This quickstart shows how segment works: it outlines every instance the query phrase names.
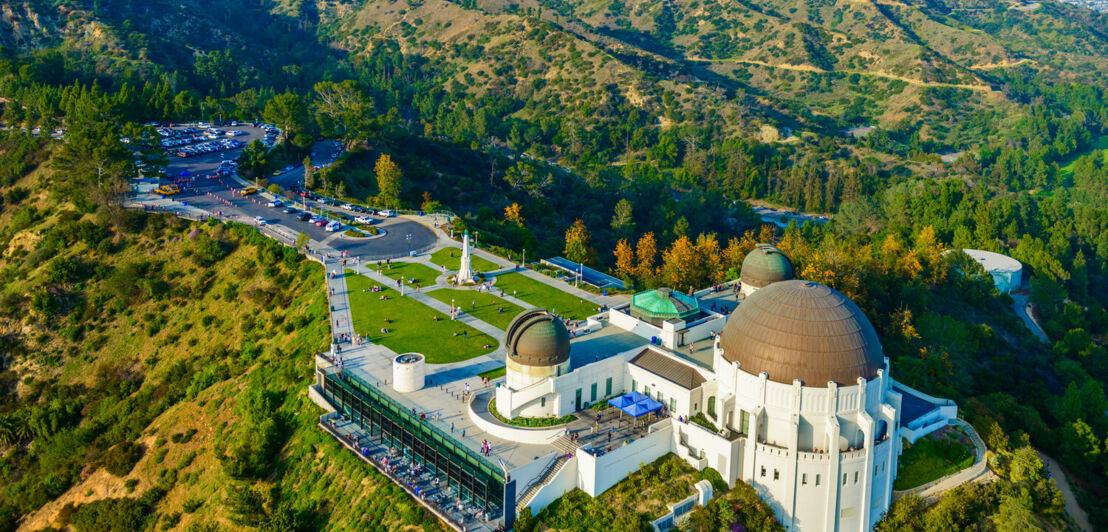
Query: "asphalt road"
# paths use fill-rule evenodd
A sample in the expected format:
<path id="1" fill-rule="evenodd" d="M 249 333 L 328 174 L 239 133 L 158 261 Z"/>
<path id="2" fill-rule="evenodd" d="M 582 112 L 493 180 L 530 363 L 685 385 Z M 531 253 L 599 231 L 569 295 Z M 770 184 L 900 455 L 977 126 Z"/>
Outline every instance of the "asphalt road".
<path id="1" fill-rule="evenodd" d="M 386 235 L 370 239 L 349 239 L 341 237 L 339 232 L 326 232 L 324 228 L 296 220 L 295 214 L 284 214 L 281 208 L 267 208 L 265 199 L 259 195 L 243 197 L 234 192 L 242 188 L 234 179 L 218 180 L 200 179 L 173 198 L 213 213 L 223 213 L 223 218 L 251 224 L 255 223 L 255 217 L 262 217 L 267 224 L 281 226 L 294 234 L 305 231 L 313 241 L 313 248 L 323 244 L 337 251 L 346 251 L 350 257 L 359 257 L 364 260 L 377 260 L 405 256 L 411 251 L 421 251 L 433 247 L 438 239 L 431 229 L 418 222 L 399 217 L 387 218 L 375 217 L 375 226 L 384 231 Z M 231 150 L 183 159 L 171 156 L 167 174 L 174 177 L 182 171 L 203 175 L 213 173 L 221 161 L 237 158 L 241 150 Z M 270 181 L 288 186 L 303 178 L 301 166 L 279 176 L 270 176 Z M 262 130 L 248 125 L 234 128 L 248 132 L 248 136 L 236 137 L 247 142 L 265 135 Z M 316 150 L 321 159 L 328 160 L 333 148 L 332 141 L 317 144 Z M 343 212 L 355 217 L 359 214 L 328 207 L 330 212 Z M 321 206 L 313 201 L 308 205 L 317 211 Z"/>

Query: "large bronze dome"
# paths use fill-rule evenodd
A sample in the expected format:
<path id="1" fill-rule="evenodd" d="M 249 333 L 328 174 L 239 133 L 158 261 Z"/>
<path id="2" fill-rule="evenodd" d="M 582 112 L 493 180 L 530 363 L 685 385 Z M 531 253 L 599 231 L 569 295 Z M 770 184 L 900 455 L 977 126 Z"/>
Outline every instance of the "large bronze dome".
<path id="1" fill-rule="evenodd" d="M 570 343 L 570 335 L 563 322 L 543 309 L 533 309 L 521 312 L 510 323 L 506 331 L 505 342 L 508 359 L 527 366 L 554 366 L 565 362 L 569 359 Z"/>
<path id="2" fill-rule="evenodd" d="M 872 379 L 885 366 L 881 345 L 873 326 L 858 306 L 839 292 L 824 285 L 807 281 L 793 280 L 773 283 L 753 293 L 742 302 L 727 321 L 720 342 L 725 360 L 739 363 L 741 370 L 754 375 L 766 372 L 771 381 L 789 384 L 797 378 L 806 386 L 825 387 L 830 380 L 844 386 L 855 385 L 857 378 Z"/>
<path id="3" fill-rule="evenodd" d="M 784 253 L 774 246 L 767 244 L 757 244 L 755 248 L 747 254 L 741 267 L 740 278 L 741 282 L 756 288 L 762 288 L 772 283 L 794 279 L 794 270 L 791 261 Z"/>

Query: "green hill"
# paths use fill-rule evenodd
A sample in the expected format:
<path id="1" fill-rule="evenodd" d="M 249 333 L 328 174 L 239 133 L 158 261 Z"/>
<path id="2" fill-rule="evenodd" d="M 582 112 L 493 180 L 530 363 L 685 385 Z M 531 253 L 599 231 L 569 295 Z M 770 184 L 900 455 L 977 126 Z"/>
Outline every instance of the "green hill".
<path id="1" fill-rule="evenodd" d="M 0 189 L 4 202 L 0 219 L 2 288 L 0 402 L 0 530 L 12 530 L 17 522 L 29 530 L 73 524 L 78 529 L 140 530 L 145 526 L 199 530 L 261 525 L 343 530 L 365 526 L 366 515 L 388 530 L 415 526 L 434 531 L 439 526 L 398 489 L 315 427 L 320 412 L 304 393 L 312 377 L 312 355 L 326 347 L 328 333 L 322 268 L 245 226 L 197 224 L 165 215 L 119 212 L 105 207 L 82 213 L 59 192 L 57 175 L 46 163 Z M 51 161 L 53 147 L 36 143 L 31 150 L 39 160 Z M 18 137 L 1 142 L 5 154 L 30 141 Z"/>

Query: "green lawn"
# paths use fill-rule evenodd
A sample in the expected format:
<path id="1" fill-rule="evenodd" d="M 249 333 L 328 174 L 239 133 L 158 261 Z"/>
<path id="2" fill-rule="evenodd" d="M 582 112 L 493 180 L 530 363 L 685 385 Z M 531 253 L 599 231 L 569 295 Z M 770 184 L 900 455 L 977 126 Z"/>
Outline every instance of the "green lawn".
<path id="1" fill-rule="evenodd" d="M 478 374 L 479 377 L 483 377 L 492 380 L 506 375 L 506 366 L 501 366 L 501 367 L 486 371 Z"/>
<path id="2" fill-rule="evenodd" d="M 381 292 L 361 292 L 379 283 L 347 270 L 347 286 L 349 291 L 355 330 L 369 341 L 383 345 L 398 353 L 417 352 L 425 355 L 427 363 L 438 364 L 465 360 L 493 351 L 499 344 L 498 340 L 458 322 L 451 321 L 449 317 L 411 298 L 400 296 L 397 291 L 386 288 Z M 389 330 L 387 334 L 379 332 L 383 326 Z M 379 300 L 382 295 L 388 297 L 387 301 Z M 432 319 L 436 316 L 440 317 L 439 322 Z M 389 324 L 384 323 L 385 318 L 390 320 Z"/>
<path id="3" fill-rule="evenodd" d="M 574 319 L 583 319 L 596 313 L 596 304 L 543 283 L 529 278 L 522 274 L 515 272 L 496 276 L 494 290 L 503 289 L 506 295 L 511 295 L 533 305 L 551 310 L 559 315 Z"/>
<path id="4" fill-rule="evenodd" d="M 1069 162 L 1059 168 L 1059 177 L 1063 179 L 1071 177 L 1077 160 L 1082 156 L 1095 151 L 1102 151 L 1106 162 L 1108 162 L 1108 135 L 1104 135 L 1095 140 L 1092 144 L 1089 149 L 1070 157 Z"/>
<path id="5" fill-rule="evenodd" d="M 449 305 L 452 301 L 465 312 L 476 318 L 502 330 L 506 330 L 510 321 L 524 309 L 507 302 L 489 293 L 472 290 L 442 289 L 436 289 L 426 294 Z M 498 313 L 498 307 L 504 310 Z M 475 302 L 475 308 L 470 307 Z"/>
<path id="6" fill-rule="evenodd" d="M 437 276 L 442 273 L 424 264 L 417 263 L 397 262 L 393 261 L 390 267 L 382 263 L 381 268 L 381 273 L 393 279 L 397 279 L 402 277 L 406 279 L 410 278 L 414 279 L 413 283 L 418 283 L 425 287 L 433 285 Z M 372 269 L 376 265 L 367 265 L 367 267 Z"/>
<path id="7" fill-rule="evenodd" d="M 460 266 L 461 250 L 457 248 L 448 247 L 439 250 L 433 253 L 429 259 L 432 263 L 444 266 L 449 270 L 457 271 Z M 489 272 L 498 270 L 501 267 L 491 261 L 472 255 L 471 266 L 475 272 Z"/>
<path id="8" fill-rule="evenodd" d="M 898 476 L 894 483 L 894 490 L 904 490 L 920 486 L 971 466 L 975 462 L 972 450 L 953 438 L 933 434 L 922 438 L 909 447 L 905 441 L 905 449 L 899 459 Z"/>

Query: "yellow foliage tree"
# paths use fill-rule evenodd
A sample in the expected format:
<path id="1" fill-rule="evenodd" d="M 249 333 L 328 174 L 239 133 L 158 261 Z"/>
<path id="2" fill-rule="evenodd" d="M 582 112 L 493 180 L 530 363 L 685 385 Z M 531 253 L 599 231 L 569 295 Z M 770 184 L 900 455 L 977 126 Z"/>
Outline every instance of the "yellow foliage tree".
<path id="1" fill-rule="evenodd" d="M 656 276 L 655 267 L 658 250 L 657 242 L 653 232 L 649 232 L 641 236 L 636 246 L 636 256 L 637 264 L 635 268 L 635 274 L 643 285 L 650 285 Z"/>
<path id="2" fill-rule="evenodd" d="M 517 203 L 513 203 L 506 207 L 504 215 L 506 220 L 514 223 L 521 227 L 523 226 L 522 207 Z"/>
<path id="3" fill-rule="evenodd" d="M 684 291 L 691 288 L 693 283 L 696 269 L 697 253 L 693 242 L 685 235 L 676 240 L 663 254 L 663 263 L 661 270 L 664 282 L 676 290 Z"/>
<path id="4" fill-rule="evenodd" d="M 584 264 L 592 262 L 594 251 L 590 248 L 591 236 L 583 220 L 577 219 L 571 227 L 566 231 L 565 236 L 566 242 L 564 250 L 565 257 L 572 261 Z"/>
<path id="5" fill-rule="evenodd" d="M 633 277 L 636 268 L 635 263 L 635 253 L 629 242 L 625 238 L 621 238 L 617 243 L 614 252 L 616 260 L 616 265 L 615 272 L 618 277 L 626 279 Z"/>

